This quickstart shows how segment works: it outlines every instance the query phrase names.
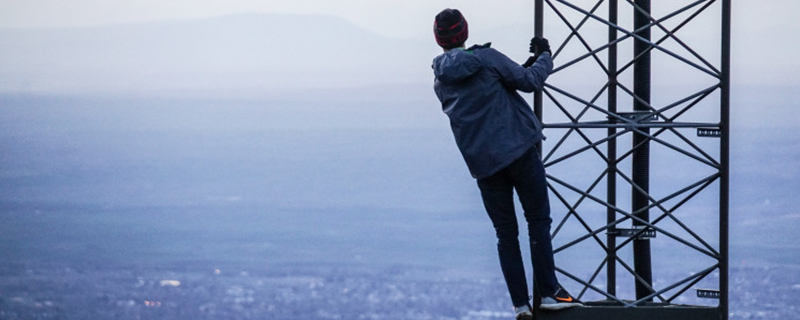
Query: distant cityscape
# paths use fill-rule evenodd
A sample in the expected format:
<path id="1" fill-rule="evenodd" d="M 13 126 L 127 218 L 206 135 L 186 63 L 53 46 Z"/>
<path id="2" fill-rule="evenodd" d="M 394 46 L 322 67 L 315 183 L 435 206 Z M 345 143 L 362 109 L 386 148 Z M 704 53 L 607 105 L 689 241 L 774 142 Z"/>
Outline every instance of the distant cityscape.
<path id="1" fill-rule="evenodd" d="M 502 279 L 422 279 L 399 270 L 374 270 L 370 271 L 324 270 L 297 272 L 290 269 L 271 272 L 250 272 L 214 269 L 203 272 L 182 272 L 173 270 L 103 269 L 75 269 L 69 266 L 3 265 L 0 275 L 0 319 L 63 319 L 80 320 L 113 319 L 268 319 L 280 320 L 301 319 L 406 319 L 410 320 L 437 319 L 474 320 L 512 319 Z M 800 269 L 784 267 L 763 268 L 734 268 L 731 281 L 731 319 L 796 319 L 800 307 L 800 284 L 789 285 L 800 279 Z"/>

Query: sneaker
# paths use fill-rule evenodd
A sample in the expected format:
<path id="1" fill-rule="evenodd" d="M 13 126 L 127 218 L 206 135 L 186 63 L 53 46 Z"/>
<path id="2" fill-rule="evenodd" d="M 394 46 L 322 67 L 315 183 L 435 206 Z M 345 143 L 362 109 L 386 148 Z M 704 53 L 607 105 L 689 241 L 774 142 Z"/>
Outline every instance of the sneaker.
<path id="1" fill-rule="evenodd" d="M 529 306 L 527 305 L 523 305 L 525 306 L 517 307 L 515 308 L 516 318 L 514 319 L 519 320 L 531 320 L 533 319 L 533 315 L 531 310 Z"/>
<path id="2" fill-rule="evenodd" d="M 542 297 L 540 308 L 543 310 L 547 310 L 551 311 L 560 310 L 567 308 L 579 306 L 584 306 L 581 302 L 574 298 L 564 289 L 559 286 L 554 294 L 552 296 Z"/>

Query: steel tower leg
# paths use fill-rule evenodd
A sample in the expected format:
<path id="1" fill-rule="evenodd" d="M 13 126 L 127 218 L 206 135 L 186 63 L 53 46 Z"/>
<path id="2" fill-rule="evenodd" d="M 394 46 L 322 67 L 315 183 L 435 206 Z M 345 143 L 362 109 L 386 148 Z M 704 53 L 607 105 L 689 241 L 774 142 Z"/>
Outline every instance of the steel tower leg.
<path id="1" fill-rule="evenodd" d="M 608 141 L 607 151 L 608 155 L 607 192 L 607 201 L 610 205 L 607 209 L 607 224 L 613 224 L 617 219 L 616 211 L 612 207 L 616 207 L 616 194 L 617 188 L 616 184 L 617 168 L 617 140 L 614 138 Z M 609 43 L 615 43 L 608 48 L 608 68 L 609 72 L 608 105 L 608 111 L 613 114 L 617 112 L 617 46 L 615 42 L 617 39 L 617 30 L 613 27 L 609 26 L 608 31 L 608 39 Z M 616 227 L 612 225 L 607 235 L 607 292 L 616 297 Z M 609 22 L 615 26 L 618 22 L 618 4 L 617 0 L 609 0 Z M 615 136 L 617 132 L 616 128 L 610 127 L 607 133 L 609 137 Z"/>
<path id="2" fill-rule="evenodd" d="M 721 117 L 721 141 L 720 156 L 721 160 L 720 167 L 720 223 L 719 227 L 720 247 L 720 319 L 728 319 L 729 310 L 729 197 L 730 131 L 730 77 L 731 63 L 730 59 L 731 39 L 731 0 L 722 0 L 722 19 L 721 80 L 721 103 L 720 107 Z"/>
<path id="3" fill-rule="evenodd" d="M 634 43 L 634 56 L 636 60 L 634 64 L 634 93 L 636 97 L 634 101 L 634 111 L 650 112 L 651 75 L 650 41 L 651 35 L 650 28 L 643 28 L 651 22 L 649 16 L 651 9 L 650 0 L 636 0 L 635 5 L 639 7 L 634 10 L 634 29 L 639 30 L 636 34 L 649 42 L 637 39 Z M 641 128 L 642 133 L 633 134 L 632 177 L 635 185 L 632 189 L 632 210 L 638 218 L 649 222 L 649 212 L 648 208 L 650 152 L 648 135 L 650 128 Z M 642 278 L 636 280 L 636 294 L 637 300 L 652 294 L 652 281 L 651 250 L 649 238 L 635 239 L 633 244 L 634 256 L 634 271 Z M 643 222 L 634 220 L 633 227 L 645 227 Z"/>
<path id="4" fill-rule="evenodd" d="M 539 37 L 543 37 L 544 8 L 543 4 L 543 0 L 534 0 L 534 36 Z M 534 93 L 533 107 L 535 116 L 543 122 L 543 114 L 542 110 L 543 104 L 543 95 L 541 90 L 536 90 Z M 537 289 L 535 281 L 535 277 L 531 277 L 534 282 L 532 287 L 533 289 L 533 298 L 532 305 L 534 310 L 538 310 L 541 299 L 541 296 Z M 536 144 L 536 148 L 540 158 L 542 157 L 542 143 L 541 141 Z"/>

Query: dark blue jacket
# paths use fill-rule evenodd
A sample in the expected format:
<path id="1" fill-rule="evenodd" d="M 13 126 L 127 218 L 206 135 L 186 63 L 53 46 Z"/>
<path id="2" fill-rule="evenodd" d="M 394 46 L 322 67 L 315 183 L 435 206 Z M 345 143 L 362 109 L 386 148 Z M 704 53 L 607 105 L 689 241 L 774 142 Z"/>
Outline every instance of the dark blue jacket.
<path id="1" fill-rule="evenodd" d="M 487 177 L 503 169 L 544 138 L 540 121 L 536 117 L 528 103 L 519 95 L 518 90 L 529 93 L 542 88 L 546 79 L 553 68 L 552 59 L 548 53 L 542 53 L 536 62 L 530 68 L 524 68 L 487 44 L 482 46 L 474 46 L 468 50 L 454 49 L 436 57 L 433 61 L 433 68 L 435 77 L 434 90 L 442 105 L 443 111 L 448 115 L 453 133 L 457 144 L 473 177 L 479 179 Z"/>

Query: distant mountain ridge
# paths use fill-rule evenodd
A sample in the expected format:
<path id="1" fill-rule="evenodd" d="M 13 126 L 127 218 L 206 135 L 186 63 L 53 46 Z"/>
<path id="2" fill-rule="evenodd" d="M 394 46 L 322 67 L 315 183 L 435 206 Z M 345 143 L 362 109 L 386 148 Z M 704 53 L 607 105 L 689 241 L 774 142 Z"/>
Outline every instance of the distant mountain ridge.
<path id="1" fill-rule="evenodd" d="M 228 96 L 267 95 L 277 92 L 383 85 L 392 87 L 401 84 L 428 85 L 432 82 L 431 59 L 441 52 L 431 37 L 410 40 L 386 37 L 336 17 L 320 15 L 290 15 L 249 13 L 194 20 L 120 24 L 90 27 L 19 29 L 0 29 L 0 93 L 71 93 L 190 95 L 210 94 Z M 734 83 L 766 84 L 796 82 L 791 76 L 799 65 L 787 56 L 793 51 L 771 51 L 772 59 L 762 59 L 760 50 L 746 50 L 733 46 Z M 532 31 L 529 25 L 512 25 L 489 30 L 475 27 L 467 44 L 492 42 L 494 47 L 520 63 L 527 57 L 527 44 Z M 706 58 L 714 59 L 718 44 L 715 33 L 679 33 L 683 40 L 695 45 L 698 52 L 712 52 Z M 741 30 L 736 40 L 741 42 L 745 36 L 754 42 L 753 48 L 774 48 L 781 38 L 766 36 L 774 30 Z M 590 67 L 561 74 L 551 80 L 568 82 L 583 81 L 586 72 L 596 72 L 598 68 Z M 548 31 L 555 49 L 566 35 Z M 577 40 L 573 39 L 568 47 L 581 55 L 586 51 Z M 555 60 L 556 65 L 567 62 L 571 55 L 561 54 Z M 673 43 L 667 42 L 679 53 L 689 58 L 693 57 Z M 604 37 L 590 39 L 595 47 L 604 41 Z"/>
<path id="2" fill-rule="evenodd" d="M 422 75 L 421 71 L 408 71 L 398 59 L 425 61 L 420 68 L 429 73 L 430 56 L 424 47 L 410 40 L 391 39 L 368 31 L 336 17 L 313 15 L 239 14 L 199 20 L 110 25 L 106 26 L 51 29 L 0 29 L 0 81 L 0 91 L 64 92 L 75 91 L 119 92 L 168 92 L 222 90 L 247 91 L 267 87 L 301 86 L 306 84 L 312 87 L 334 82 L 340 85 L 368 83 L 391 75 L 403 77 Z"/>

